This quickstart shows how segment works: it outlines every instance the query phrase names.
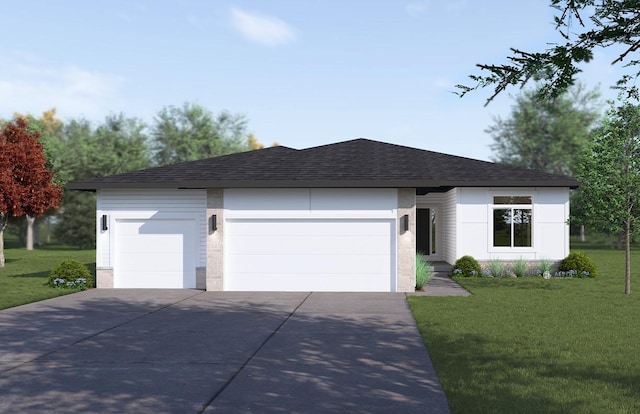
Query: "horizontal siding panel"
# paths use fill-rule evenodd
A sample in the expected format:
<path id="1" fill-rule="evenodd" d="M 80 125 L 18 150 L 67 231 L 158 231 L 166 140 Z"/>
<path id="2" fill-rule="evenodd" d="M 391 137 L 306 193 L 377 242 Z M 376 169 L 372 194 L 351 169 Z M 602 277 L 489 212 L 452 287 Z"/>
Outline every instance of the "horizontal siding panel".
<path id="1" fill-rule="evenodd" d="M 457 258 L 457 209 L 457 199 L 458 189 L 455 188 L 444 194 L 442 213 L 443 245 L 443 259 L 447 262 L 453 264 Z"/>
<path id="2" fill-rule="evenodd" d="M 196 266 L 201 267 L 206 265 L 206 190 L 142 190 L 104 189 L 98 191 L 97 204 L 97 267 L 113 267 L 113 259 L 111 231 L 101 231 L 100 226 L 101 215 L 106 214 L 109 218 L 109 222 L 111 227 L 115 224 L 114 217 L 121 218 L 146 216 L 147 218 L 168 216 L 195 219 L 197 244 Z"/>

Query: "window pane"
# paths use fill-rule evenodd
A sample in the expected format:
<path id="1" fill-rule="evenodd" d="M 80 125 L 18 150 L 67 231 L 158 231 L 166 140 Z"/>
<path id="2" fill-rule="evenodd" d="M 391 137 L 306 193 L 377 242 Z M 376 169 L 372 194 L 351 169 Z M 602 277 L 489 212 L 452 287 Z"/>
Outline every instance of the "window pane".
<path id="1" fill-rule="evenodd" d="M 504 246 L 511 247 L 511 209 L 495 209 L 493 212 L 493 234 L 494 246 L 499 247 Z"/>
<path id="2" fill-rule="evenodd" d="M 504 205 L 523 204 L 531 204 L 531 196 L 494 196 L 494 204 Z"/>
<path id="3" fill-rule="evenodd" d="M 514 240 L 514 247 L 532 247 L 531 236 L 531 221 L 532 213 L 530 209 L 514 209 L 513 212 Z"/>

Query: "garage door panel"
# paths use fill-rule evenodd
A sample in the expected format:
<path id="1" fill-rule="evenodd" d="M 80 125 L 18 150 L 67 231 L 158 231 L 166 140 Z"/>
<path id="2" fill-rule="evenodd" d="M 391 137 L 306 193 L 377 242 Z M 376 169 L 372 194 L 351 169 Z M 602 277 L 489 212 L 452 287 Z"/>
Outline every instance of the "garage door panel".
<path id="1" fill-rule="evenodd" d="M 229 237 L 229 253 L 233 255 L 237 252 L 244 254 L 275 254 L 285 251 L 291 254 L 340 254 L 347 251 L 353 254 L 388 254 L 389 249 L 387 241 L 388 237 L 382 236 L 319 237 L 315 236 L 302 236 L 298 237 L 288 236 L 272 236 L 248 237 Z"/>
<path id="2" fill-rule="evenodd" d="M 388 255 L 292 255 L 279 254 L 281 255 L 267 255 L 237 256 L 232 258 L 232 265 L 229 269 L 233 274 L 248 273 L 273 274 L 303 274 L 307 275 L 322 274 L 355 273 L 366 268 L 369 274 L 389 274 L 390 266 L 390 259 Z"/>
<path id="3" fill-rule="evenodd" d="M 171 254 L 165 254 L 161 255 L 151 254 L 120 254 L 118 262 L 118 266 L 128 271 L 143 272 L 151 271 L 156 272 L 181 272 L 184 266 L 182 254 L 174 252 Z M 154 262 L 154 266 L 150 268 L 149 263 Z"/>
<path id="4" fill-rule="evenodd" d="M 126 282 L 126 288 L 143 288 L 166 289 L 182 289 L 184 286 L 184 281 L 178 278 L 173 277 L 175 273 L 169 271 L 165 272 L 159 271 L 151 272 L 140 273 L 135 279 L 131 279 Z M 119 287 L 125 287 L 124 285 Z"/>
<path id="5" fill-rule="evenodd" d="M 231 219 L 225 228 L 225 290 L 312 291 L 389 291 L 395 289 L 395 254 L 392 236 L 394 227 L 392 220 L 360 219 Z"/>
<path id="6" fill-rule="evenodd" d="M 142 234 L 135 236 L 127 236 L 119 237 L 119 241 L 123 252 L 127 252 L 134 251 L 138 254 L 154 254 L 156 255 L 171 254 L 178 252 L 182 252 L 184 244 L 183 235 L 171 234 L 159 234 L 153 235 Z"/>
<path id="7" fill-rule="evenodd" d="M 228 286 L 228 290 L 240 290 L 281 291 L 280 286 L 286 285 L 288 291 L 330 291 L 353 292 L 371 291 L 388 292 L 391 286 L 389 280 L 385 280 L 372 278 L 369 273 L 356 274 L 352 273 L 343 273 L 345 274 L 317 275 L 312 285 L 310 285 L 308 277 L 301 276 L 293 277 L 282 275 L 279 276 L 269 275 L 267 280 L 265 280 L 265 275 L 242 275 L 234 279 L 234 282 Z M 253 286 L 255 289 L 248 288 L 244 288 Z M 335 286 L 339 286 L 338 290 Z"/>
<path id="8" fill-rule="evenodd" d="M 147 219 L 116 219 L 115 238 L 114 286 L 122 288 L 195 288 L 196 244 L 196 225 L 194 219 L 186 218 L 167 219 L 163 218 L 151 218 Z"/>
<path id="9" fill-rule="evenodd" d="M 374 222 L 369 221 L 363 222 L 343 220 L 336 221 L 318 220 L 271 220 L 267 221 L 255 220 L 239 220 L 235 221 L 230 221 L 233 225 L 234 235 L 245 236 L 272 236 L 276 234 L 279 236 L 344 236 L 348 237 L 353 235 L 368 236 L 388 236 L 390 223 L 386 221 Z"/>

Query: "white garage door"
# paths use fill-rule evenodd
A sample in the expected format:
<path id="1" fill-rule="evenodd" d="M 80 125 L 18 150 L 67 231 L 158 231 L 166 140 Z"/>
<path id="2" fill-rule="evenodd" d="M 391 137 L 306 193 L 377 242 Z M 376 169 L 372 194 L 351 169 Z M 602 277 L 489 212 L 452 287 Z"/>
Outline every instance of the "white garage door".
<path id="1" fill-rule="evenodd" d="M 234 219 L 228 221 L 225 230 L 225 290 L 238 291 L 395 291 L 395 261 L 392 220 L 336 220 Z"/>
<path id="2" fill-rule="evenodd" d="M 121 288 L 195 288 L 195 253 L 196 249 L 195 226 L 195 219 L 117 219 L 115 231 L 116 236 L 115 245 L 114 287 Z"/>

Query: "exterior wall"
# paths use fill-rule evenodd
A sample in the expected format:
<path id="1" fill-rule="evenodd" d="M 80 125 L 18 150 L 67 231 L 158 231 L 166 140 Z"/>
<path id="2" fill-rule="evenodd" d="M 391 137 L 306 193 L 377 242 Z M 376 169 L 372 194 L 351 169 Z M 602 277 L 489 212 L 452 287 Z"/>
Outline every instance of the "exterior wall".
<path id="1" fill-rule="evenodd" d="M 192 217 L 196 221 L 197 235 L 196 269 L 206 266 L 206 245 L 205 190 L 145 190 L 141 189 L 123 190 L 108 190 L 97 191 L 96 252 L 97 286 L 102 287 L 113 287 L 115 252 L 114 245 L 117 220 L 128 218 L 149 218 L 167 216 Z M 102 230 L 102 214 L 107 216 L 107 230 Z"/>
<path id="2" fill-rule="evenodd" d="M 454 263 L 456 259 L 456 234 L 457 190 L 455 188 L 445 193 L 430 193 L 420 196 L 416 196 L 416 208 L 431 206 L 439 207 L 438 227 L 438 235 L 440 239 L 440 251 L 438 255 L 440 261 L 444 261 L 450 264 Z"/>
<path id="3" fill-rule="evenodd" d="M 514 261 L 522 258 L 526 260 L 538 260 L 542 259 L 559 260 L 565 257 L 569 252 L 569 227 L 567 223 L 569 216 L 569 188 L 459 188 L 457 200 L 457 239 L 456 258 L 466 255 L 471 255 L 479 261 L 486 261 L 494 259 L 509 261 Z M 492 207 L 494 195 L 530 195 L 532 199 L 532 247 L 519 247 L 515 248 L 501 247 L 493 247 L 492 234 Z"/>
<path id="4" fill-rule="evenodd" d="M 397 218 L 399 224 L 403 215 L 408 215 L 409 219 L 409 228 L 406 232 L 401 228 L 398 236 L 397 249 L 397 256 L 398 260 L 397 271 L 397 291 L 402 292 L 415 292 L 416 277 L 416 197 L 414 188 L 398 188 Z"/>
<path id="5" fill-rule="evenodd" d="M 224 217 L 224 193 L 222 189 L 208 189 L 206 197 L 206 214 L 207 220 L 212 220 L 214 215 L 216 215 L 216 225 L 217 229 L 213 231 L 210 221 L 207 227 L 206 250 L 207 248 L 205 276 L 206 278 L 205 286 L 208 291 L 223 291 L 223 263 L 224 253 L 223 248 L 225 215 Z"/>
<path id="6" fill-rule="evenodd" d="M 443 205 L 442 222 L 443 231 L 442 235 L 443 239 L 443 255 L 442 257 L 445 262 L 452 264 L 457 260 L 457 244 L 458 238 L 457 227 L 458 213 L 457 209 L 458 189 L 456 187 L 445 194 Z"/>

